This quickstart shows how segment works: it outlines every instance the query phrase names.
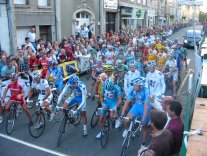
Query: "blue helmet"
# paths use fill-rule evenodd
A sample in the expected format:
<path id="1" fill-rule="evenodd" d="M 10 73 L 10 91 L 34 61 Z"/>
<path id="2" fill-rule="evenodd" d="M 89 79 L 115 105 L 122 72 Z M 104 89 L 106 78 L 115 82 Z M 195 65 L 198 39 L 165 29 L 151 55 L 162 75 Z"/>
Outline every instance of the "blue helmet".
<path id="1" fill-rule="evenodd" d="M 106 90 L 110 90 L 113 86 L 113 81 L 109 78 L 105 81 L 104 85 Z"/>
<path id="2" fill-rule="evenodd" d="M 41 77 L 41 73 L 37 71 L 36 70 L 33 74 L 33 78 L 36 79 Z"/>
<path id="3" fill-rule="evenodd" d="M 155 67 L 156 66 L 156 62 L 154 61 L 149 61 L 147 64 L 148 67 Z"/>
<path id="4" fill-rule="evenodd" d="M 146 79 L 145 78 L 140 76 L 141 77 L 136 78 L 131 81 L 131 85 L 145 85 L 146 81 Z"/>
<path id="5" fill-rule="evenodd" d="M 70 78 L 68 79 L 68 83 L 71 85 L 78 83 L 79 80 L 78 76 L 74 75 L 70 76 Z"/>

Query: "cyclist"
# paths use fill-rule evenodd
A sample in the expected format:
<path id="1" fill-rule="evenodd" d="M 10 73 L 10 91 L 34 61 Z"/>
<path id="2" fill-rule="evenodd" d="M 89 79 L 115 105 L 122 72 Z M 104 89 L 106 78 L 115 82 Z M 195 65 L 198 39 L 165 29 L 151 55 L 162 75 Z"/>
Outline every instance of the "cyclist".
<path id="1" fill-rule="evenodd" d="M 129 110 L 128 115 L 127 113 L 127 117 L 131 118 L 135 118 L 139 116 L 139 115 L 141 116 L 141 120 L 143 127 L 143 131 L 142 144 L 141 149 L 144 145 L 145 146 L 147 136 L 149 119 L 150 106 L 149 103 L 150 102 L 149 97 L 149 90 L 146 86 L 145 88 L 146 79 L 142 77 L 138 77 L 131 82 L 133 86 L 132 90 L 129 93 L 127 97 L 127 99 L 122 110 L 122 116 L 119 118 L 122 119 L 122 117 L 126 115 L 127 110 Z M 123 135 L 123 137 L 125 137 L 127 133 L 127 130 L 129 127 L 130 121 L 124 121 L 124 125 L 125 125 L 127 129 L 124 130 Z M 134 104 L 131 108 L 129 111 L 130 105 L 131 103 Z"/>
<path id="2" fill-rule="evenodd" d="M 110 77 L 114 82 L 114 74 L 113 76 L 114 67 L 111 65 L 105 65 L 104 67 L 104 71 L 108 77 Z"/>
<path id="3" fill-rule="evenodd" d="M 150 104 L 156 109 L 162 110 L 162 108 L 159 102 L 158 103 L 159 97 L 162 97 L 163 94 L 164 96 L 165 90 L 166 89 L 164 76 L 161 71 L 156 70 L 156 62 L 152 61 L 149 61 L 147 65 L 149 71 L 146 76 L 146 84 L 149 90 L 150 96 Z"/>
<path id="4" fill-rule="evenodd" d="M 36 90 L 39 92 L 38 101 L 40 101 L 42 107 L 44 107 L 44 109 L 47 113 L 49 120 L 50 121 L 52 121 L 54 117 L 55 114 L 49 109 L 49 105 L 53 97 L 53 95 L 51 91 L 50 87 L 47 80 L 46 79 L 42 79 L 41 77 L 41 73 L 37 71 L 33 73 L 33 80 L 31 88 L 29 92 L 27 102 L 29 102 L 32 95 L 35 89 Z"/>
<path id="5" fill-rule="evenodd" d="M 127 96 L 130 91 L 133 87 L 133 85 L 131 85 L 131 81 L 136 78 L 140 76 L 140 71 L 136 70 L 135 65 L 134 61 L 133 63 L 132 61 L 129 65 L 130 69 L 128 72 L 127 71 L 124 77 L 124 87 L 125 95 Z"/>
<path id="6" fill-rule="evenodd" d="M 162 49 L 158 51 L 157 58 L 157 66 L 158 70 L 162 71 L 165 65 L 165 64 L 167 57 L 167 56 L 163 49 Z"/>
<path id="7" fill-rule="evenodd" d="M 176 97 L 176 91 L 177 87 L 176 85 L 178 84 L 176 84 L 178 80 L 178 74 L 177 65 L 177 61 L 172 57 L 174 57 L 174 53 L 172 51 L 167 54 L 168 58 L 168 59 L 165 64 L 164 71 L 169 71 L 170 76 L 173 76 L 173 87 L 174 97 Z"/>
<path id="8" fill-rule="evenodd" d="M 112 80 L 109 78 L 105 81 L 100 98 L 100 102 L 101 102 L 103 108 L 113 109 L 115 111 L 110 112 L 110 118 L 113 118 L 115 115 L 116 110 L 120 105 L 122 101 L 121 96 L 121 94 L 120 87 L 114 84 Z M 105 111 L 100 112 L 101 115 L 99 117 L 99 126 L 102 132 L 103 123 L 104 119 Z M 102 134 L 100 131 L 96 137 L 96 138 L 100 138 L 102 137 L 101 134 Z"/>
<path id="9" fill-rule="evenodd" d="M 101 59 L 96 61 L 96 65 L 93 66 L 93 69 L 91 74 L 92 80 L 90 85 L 91 87 L 89 92 L 87 96 L 87 98 L 90 98 L 91 94 L 93 91 L 95 85 L 97 81 L 98 76 L 104 71 L 102 64 L 102 60 Z"/>
<path id="10" fill-rule="evenodd" d="M 188 53 L 186 49 L 186 48 L 183 47 L 183 44 L 180 49 L 180 52 L 182 56 L 182 65 L 185 65 L 186 69 L 187 72 L 187 57 Z"/>
<path id="11" fill-rule="evenodd" d="M 110 45 L 108 49 L 110 50 L 106 52 L 104 56 L 105 60 L 105 64 L 110 65 L 112 65 L 114 61 L 115 55 L 114 50 L 113 52 L 113 47 L 111 46 Z"/>
<path id="12" fill-rule="evenodd" d="M 49 82 L 49 78 L 51 74 L 52 76 L 54 85 L 57 87 L 59 95 L 62 91 L 64 86 L 63 81 L 62 73 L 60 69 L 60 67 L 59 69 L 55 61 L 51 61 L 50 63 L 49 61 L 48 67 L 48 71 L 46 77 L 46 78 Z"/>
<path id="13" fill-rule="evenodd" d="M 97 81 L 97 89 L 96 93 L 99 97 L 98 104 L 100 104 L 100 97 L 102 90 L 103 86 L 105 82 L 108 78 L 107 74 L 105 73 L 101 73 L 99 76 L 99 77 Z"/>
<path id="14" fill-rule="evenodd" d="M 4 91 L 2 99 L 3 103 L 5 99 L 7 94 L 8 90 L 10 90 L 11 96 L 8 102 L 7 103 L 5 108 L 7 112 L 8 112 L 13 102 L 13 101 L 17 101 L 21 103 L 20 104 L 22 108 L 29 120 L 30 122 L 30 113 L 25 102 L 24 97 L 24 92 L 23 88 L 19 83 L 18 79 L 18 75 L 16 73 L 12 73 L 11 72 L 10 77 L 11 82 L 9 83 Z"/>
<path id="15" fill-rule="evenodd" d="M 66 108 L 75 104 L 76 103 L 80 104 L 79 105 L 77 109 L 73 113 L 73 115 L 75 115 L 80 111 L 81 113 L 83 125 L 83 135 L 86 136 L 87 136 L 87 124 L 86 107 L 86 99 L 87 91 L 86 87 L 84 83 L 80 81 L 79 80 L 78 76 L 74 75 L 70 76 L 70 77 L 58 99 L 58 105 L 60 104 L 63 98 L 64 98 L 64 102 L 63 107 Z M 68 97 L 67 96 L 69 92 L 70 96 Z M 66 96 L 67 98 L 65 101 Z"/>

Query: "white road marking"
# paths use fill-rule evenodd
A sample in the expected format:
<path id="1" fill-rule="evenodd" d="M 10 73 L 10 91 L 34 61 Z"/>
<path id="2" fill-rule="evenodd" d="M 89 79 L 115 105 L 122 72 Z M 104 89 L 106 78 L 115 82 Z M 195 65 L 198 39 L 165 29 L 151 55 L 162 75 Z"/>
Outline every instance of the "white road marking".
<path id="1" fill-rule="evenodd" d="M 32 148 L 45 152 L 53 155 L 60 156 L 69 156 L 69 155 L 62 153 L 49 149 L 38 146 L 24 141 L 19 139 L 8 136 L 4 134 L 0 133 L 0 137 L 10 140 L 14 142 L 19 143 Z"/>

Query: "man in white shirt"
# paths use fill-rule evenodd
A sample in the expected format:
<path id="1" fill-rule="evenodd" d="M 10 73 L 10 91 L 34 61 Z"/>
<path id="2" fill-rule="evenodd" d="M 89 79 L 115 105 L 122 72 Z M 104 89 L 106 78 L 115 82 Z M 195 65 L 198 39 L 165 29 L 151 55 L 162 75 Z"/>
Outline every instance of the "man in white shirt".
<path id="1" fill-rule="evenodd" d="M 36 38 L 35 27 L 32 27 L 30 32 L 28 32 L 26 37 L 28 37 L 29 38 L 31 43 L 36 50 Z"/>
<path id="2" fill-rule="evenodd" d="M 75 28 L 75 35 L 76 39 L 79 38 L 80 30 L 80 28 L 79 21 L 76 21 Z"/>

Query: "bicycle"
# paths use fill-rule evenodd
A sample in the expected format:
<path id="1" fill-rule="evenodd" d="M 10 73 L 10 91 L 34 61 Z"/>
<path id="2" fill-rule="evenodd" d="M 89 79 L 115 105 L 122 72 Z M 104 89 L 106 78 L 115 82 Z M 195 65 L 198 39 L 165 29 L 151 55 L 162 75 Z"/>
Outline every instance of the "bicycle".
<path id="1" fill-rule="evenodd" d="M 72 106 L 67 108 L 59 107 L 57 105 L 57 109 L 62 110 L 64 110 L 64 116 L 61 123 L 59 130 L 58 140 L 57 143 L 57 147 L 59 147 L 60 146 L 63 133 L 65 133 L 66 124 L 71 125 L 69 124 L 76 126 L 78 126 L 80 124 L 82 116 L 81 118 L 81 116 L 79 112 L 77 115 L 73 115 L 72 111 L 77 109 L 78 105 L 79 104 L 76 104 Z"/>
<path id="2" fill-rule="evenodd" d="M 29 102 L 31 103 L 27 104 L 27 105 L 29 109 L 35 108 L 34 107 L 36 104 L 37 99 L 38 101 L 38 97 L 39 93 L 35 88 L 31 98 L 33 100 Z"/>
<path id="3" fill-rule="evenodd" d="M 40 105 L 44 102 L 42 101 L 38 101 L 36 105 L 37 105 L 37 109 L 33 115 L 32 114 L 31 119 L 29 125 L 29 132 L 32 137 L 36 138 L 40 137 L 43 133 L 45 128 L 46 123 L 45 118 L 44 112 L 45 112 L 43 107 Z"/>
<path id="4" fill-rule="evenodd" d="M 18 117 L 19 114 L 18 105 L 19 104 L 21 103 L 17 101 L 13 101 L 12 106 L 11 104 L 10 110 L 7 115 L 6 126 L 6 131 L 8 135 L 11 135 L 14 130 L 15 122 Z"/>
<path id="5" fill-rule="evenodd" d="M 140 131 L 141 133 L 142 127 L 142 123 L 141 125 L 140 117 L 134 118 L 123 117 L 124 120 L 128 120 L 130 121 L 130 125 L 127 131 L 127 133 L 122 144 L 122 148 L 121 155 L 122 156 L 126 155 L 127 149 L 129 148 L 131 137 L 133 138 L 135 137 L 137 132 Z"/>
<path id="6" fill-rule="evenodd" d="M 114 111 L 114 109 L 102 108 L 98 108 L 98 112 L 102 111 L 106 111 L 105 115 L 104 116 L 103 126 L 101 132 L 101 137 L 100 141 L 101 139 L 101 144 L 102 148 L 106 147 L 106 146 L 108 142 L 110 130 L 110 125 L 112 125 L 112 128 L 116 127 L 115 126 L 115 120 L 110 118 L 110 112 Z M 110 122 L 111 120 L 111 123 Z"/>
<path id="7" fill-rule="evenodd" d="M 51 91 L 53 95 L 53 97 L 51 103 L 51 109 L 55 115 L 54 120 L 57 122 L 59 122 L 62 118 L 64 114 L 63 113 L 61 110 L 56 108 L 59 94 L 58 94 L 56 86 L 52 83 L 49 83 L 50 87 L 51 87 Z"/>
<path id="8" fill-rule="evenodd" d="M 99 108 L 102 106 L 98 105 L 97 106 L 94 112 L 93 113 L 90 124 L 91 124 L 91 127 L 94 128 L 97 124 L 99 120 L 98 109 Z"/>

